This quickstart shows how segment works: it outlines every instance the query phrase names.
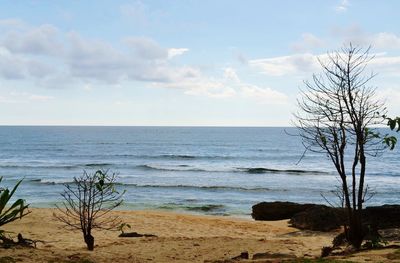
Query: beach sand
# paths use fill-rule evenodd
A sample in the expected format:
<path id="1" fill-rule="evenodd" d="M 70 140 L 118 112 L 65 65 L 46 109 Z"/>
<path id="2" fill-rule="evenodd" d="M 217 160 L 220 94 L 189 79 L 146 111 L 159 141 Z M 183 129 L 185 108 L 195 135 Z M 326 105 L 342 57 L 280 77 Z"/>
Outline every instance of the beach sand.
<path id="1" fill-rule="evenodd" d="M 227 217 L 192 215 L 159 211 L 117 211 L 113 212 L 132 227 L 129 231 L 156 235 L 157 237 L 123 238 L 118 237 L 119 232 L 111 231 L 94 231 L 95 251 L 87 251 L 81 233 L 77 231 L 69 231 L 63 228 L 61 223 L 53 218 L 54 209 L 33 208 L 32 213 L 22 219 L 8 225 L 2 228 L 15 234 L 21 233 L 26 238 L 45 241 L 37 244 L 37 249 L 23 248 L 0 249 L 0 257 L 10 256 L 19 262 L 83 262 L 82 259 L 88 259 L 95 263 L 106 262 L 210 262 L 229 260 L 247 250 L 251 257 L 257 253 L 270 253 L 270 258 L 279 257 L 318 257 L 322 246 L 329 246 L 336 233 L 325 233 L 305 232 L 289 227 L 287 220 L 269 222 Z M 385 255 L 395 250 L 386 250 L 377 252 L 360 254 L 349 259 L 359 261 L 383 262 L 387 260 Z M 271 262 L 264 260 L 255 262 Z"/>

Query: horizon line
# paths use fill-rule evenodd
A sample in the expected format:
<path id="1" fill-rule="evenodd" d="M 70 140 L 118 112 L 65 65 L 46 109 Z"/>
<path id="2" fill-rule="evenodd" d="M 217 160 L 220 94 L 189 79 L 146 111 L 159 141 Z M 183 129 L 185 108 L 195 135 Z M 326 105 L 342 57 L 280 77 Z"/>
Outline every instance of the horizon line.
<path id="1" fill-rule="evenodd" d="M 103 125 L 93 124 L 95 125 L 89 124 L 82 125 L 80 124 L 0 124 L 0 127 L 169 127 L 174 128 L 172 127 L 180 128 L 178 127 L 187 128 L 196 128 L 196 127 L 200 128 L 204 127 L 205 128 L 210 128 L 214 127 L 219 128 L 217 127 L 224 128 L 291 128 L 295 128 L 295 126 L 270 126 L 244 125 L 243 126 L 237 125 Z"/>

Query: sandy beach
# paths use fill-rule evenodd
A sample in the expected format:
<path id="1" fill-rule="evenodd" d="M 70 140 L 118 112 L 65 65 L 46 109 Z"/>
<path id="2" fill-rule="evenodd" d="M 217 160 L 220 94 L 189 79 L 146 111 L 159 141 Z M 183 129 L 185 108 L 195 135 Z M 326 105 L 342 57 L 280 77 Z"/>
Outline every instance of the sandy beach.
<path id="1" fill-rule="evenodd" d="M 329 245 L 335 233 L 317 233 L 303 232 L 288 226 L 287 221 L 264 222 L 238 218 L 181 214 L 177 213 L 158 211 L 114 211 L 122 220 L 132 226 L 132 231 L 144 234 L 156 235 L 156 237 L 126 238 L 118 237 L 119 232 L 101 231 L 94 232 L 95 240 L 95 250 L 91 252 L 87 251 L 80 233 L 63 229 L 61 224 L 53 219 L 54 209 L 36 209 L 31 209 L 32 213 L 20 220 L 8 225 L 3 229 L 16 235 L 20 232 L 26 238 L 45 241 L 37 243 L 37 249 L 23 248 L 0 249 L 0 257 L 10 256 L 19 262 L 82 262 L 83 258 L 97 263 L 104 262 L 213 262 L 229 260 L 237 256 L 242 252 L 247 251 L 251 258 L 258 253 L 270 253 L 256 262 L 281 262 L 275 258 L 288 259 L 297 257 L 314 258 L 319 256 L 321 247 Z M 387 261 L 386 255 L 395 250 L 386 250 L 367 254 L 360 254 L 350 259 L 360 262 L 367 261 Z"/>

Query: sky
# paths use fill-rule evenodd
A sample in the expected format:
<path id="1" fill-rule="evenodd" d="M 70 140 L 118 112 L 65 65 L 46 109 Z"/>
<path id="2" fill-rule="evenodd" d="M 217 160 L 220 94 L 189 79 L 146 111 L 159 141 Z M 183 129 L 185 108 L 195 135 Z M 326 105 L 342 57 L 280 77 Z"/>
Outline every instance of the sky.
<path id="1" fill-rule="evenodd" d="M 296 101 L 304 81 L 321 72 L 317 58 L 351 43 L 365 47 L 372 45 L 371 53 L 376 57 L 369 64 L 368 70 L 378 74 L 369 84 L 377 88 L 377 96 L 385 101 L 390 116 L 400 116 L 400 11 L 400 1 L 344 0 L 309 1 L 283 0 L 230 0 L 88 1 L 0 1 L 0 125 L 70 125 L 185 126 L 291 126 L 294 120 L 293 113 L 297 111 Z"/>

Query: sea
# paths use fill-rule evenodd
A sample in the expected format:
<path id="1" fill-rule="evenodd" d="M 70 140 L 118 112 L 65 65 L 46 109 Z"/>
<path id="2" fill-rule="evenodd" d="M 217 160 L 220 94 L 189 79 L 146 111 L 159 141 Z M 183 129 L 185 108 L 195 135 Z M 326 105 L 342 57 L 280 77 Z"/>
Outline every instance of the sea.
<path id="1" fill-rule="evenodd" d="M 0 174 L 3 178 L 0 187 L 11 187 L 19 180 L 23 180 L 14 198 L 23 198 L 33 207 L 53 207 L 63 201 L 60 194 L 65 187 L 84 172 L 92 173 L 100 169 L 117 174 L 117 191 L 125 191 L 123 209 L 153 209 L 201 214 L 249 217 L 254 204 L 264 201 L 290 201 L 302 203 L 340 204 L 336 189 L 340 184 L 332 163 L 324 154 L 305 151 L 295 128 L 271 127 L 104 127 L 54 126 L 0 126 Z M 400 145 L 394 151 L 388 150 L 378 157 L 368 156 L 366 183 L 369 187 L 366 205 L 399 204 L 400 190 Z"/>

